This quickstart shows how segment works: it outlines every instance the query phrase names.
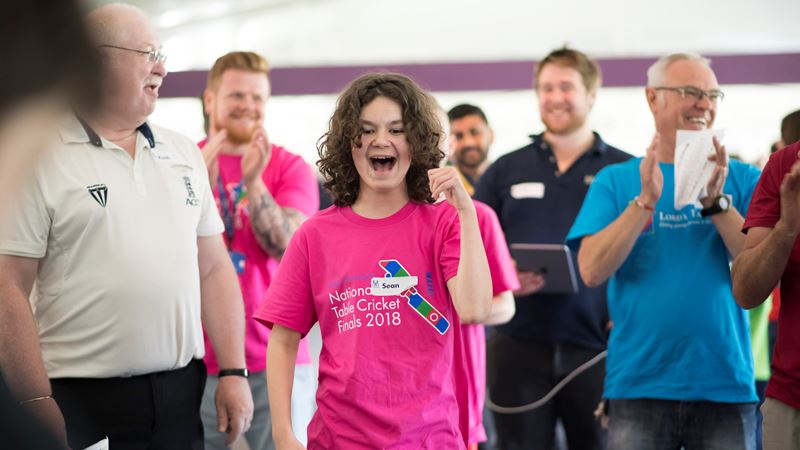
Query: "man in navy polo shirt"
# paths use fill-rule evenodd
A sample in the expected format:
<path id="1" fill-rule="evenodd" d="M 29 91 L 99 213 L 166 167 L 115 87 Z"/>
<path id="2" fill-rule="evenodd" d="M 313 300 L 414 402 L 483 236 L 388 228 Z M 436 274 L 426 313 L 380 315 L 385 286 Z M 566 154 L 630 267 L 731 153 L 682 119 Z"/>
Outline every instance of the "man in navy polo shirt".
<path id="1" fill-rule="evenodd" d="M 490 206 L 498 213 L 508 243 L 563 243 L 595 174 L 604 166 L 628 160 L 631 156 L 605 143 L 589 126 L 587 119 L 595 100 L 600 81 L 599 66 L 584 54 L 574 49 L 562 48 L 552 52 L 537 65 L 535 82 L 541 117 L 546 129 L 544 133 L 532 136 L 532 143 L 497 160 L 481 178 L 474 197 Z M 510 322 L 497 328 L 489 343 L 487 373 L 490 400 L 501 406 L 517 406 L 534 402 L 543 396 L 570 372 L 606 348 L 608 320 L 604 285 L 592 290 L 580 283 L 578 294 L 536 294 L 546 281 L 539 273 L 519 272 L 521 289 L 515 293 L 517 313 Z M 602 396 L 604 365 L 600 363 L 575 378 L 551 401 L 537 409 L 519 414 L 494 414 L 500 447 L 506 449 L 552 448 L 556 419 L 562 419 L 570 449 L 602 448 L 602 431 L 592 414 Z"/>

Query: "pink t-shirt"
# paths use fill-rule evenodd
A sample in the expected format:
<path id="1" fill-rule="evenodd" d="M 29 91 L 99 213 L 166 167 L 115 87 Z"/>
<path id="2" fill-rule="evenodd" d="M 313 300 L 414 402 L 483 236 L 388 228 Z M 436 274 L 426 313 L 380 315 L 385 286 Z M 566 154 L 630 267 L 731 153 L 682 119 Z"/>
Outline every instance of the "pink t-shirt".
<path id="1" fill-rule="evenodd" d="M 486 372 L 486 346 L 484 324 L 462 324 L 462 333 L 464 349 L 463 369 L 467 378 L 468 386 L 469 443 L 474 444 L 486 441 L 486 435 L 482 420 L 485 400 Z M 482 239 L 490 269 L 494 296 L 506 291 L 512 291 L 519 288 L 519 281 L 505 239 L 501 226 L 494 210 L 481 202 L 475 201 L 475 205 Z"/>
<path id="2" fill-rule="evenodd" d="M 319 321 L 322 337 L 316 412 L 308 428 L 308 450 L 335 448 L 360 449 L 464 449 L 468 429 L 465 416 L 459 416 L 459 405 L 465 404 L 466 379 L 456 360 L 463 357 L 461 326 L 446 285 L 458 270 L 460 232 L 456 211 L 448 204 L 431 205 L 409 202 L 397 213 L 382 219 L 368 219 L 355 214 L 350 207 L 330 207 L 305 222 L 295 235 L 285 254 L 277 276 L 254 317 L 269 326 L 276 323 L 305 335 L 315 322 Z"/>
<path id="3" fill-rule="evenodd" d="M 266 352 L 269 330 L 250 319 L 272 281 L 278 266 L 278 261 L 262 250 L 251 227 L 247 206 L 249 198 L 241 195 L 241 155 L 218 154 L 219 182 L 212 187 L 217 205 L 224 219 L 223 202 L 227 208 L 233 227 L 232 240 L 226 223 L 225 241 L 231 251 L 240 256 L 234 258 L 245 308 L 245 355 L 248 369 L 253 372 L 266 370 Z M 272 145 L 270 160 L 262 175 L 265 185 L 280 206 L 294 208 L 309 218 L 319 209 L 319 193 L 316 179 L 310 167 L 298 156 L 279 146 Z M 206 334 L 205 339 L 206 355 L 204 360 L 211 375 L 218 373 L 219 368 L 210 342 Z M 310 357 L 307 343 L 305 339 L 300 344 L 297 357 L 297 364 L 310 364 Z M 221 202 L 221 185 L 225 190 L 225 201 Z M 197 144 L 203 149 L 206 140 Z"/>

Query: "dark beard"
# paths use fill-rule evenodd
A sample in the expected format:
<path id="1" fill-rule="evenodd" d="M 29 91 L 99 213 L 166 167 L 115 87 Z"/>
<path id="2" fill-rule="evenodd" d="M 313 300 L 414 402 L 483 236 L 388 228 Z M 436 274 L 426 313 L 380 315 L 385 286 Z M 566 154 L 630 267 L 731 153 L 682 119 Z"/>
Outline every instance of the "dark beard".
<path id="1" fill-rule="evenodd" d="M 486 160 L 488 156 L 488 151 L 483 151 L 476 147 L 466 147 L 459 152 L 457 157 L 458 165 L 461 166 L 473 169 L 480 167 Z M 472 158 L 468 158 L 464 157 L 469 153 L 473 152 L 477 152 L 481 157 L 474 163 Z"/>

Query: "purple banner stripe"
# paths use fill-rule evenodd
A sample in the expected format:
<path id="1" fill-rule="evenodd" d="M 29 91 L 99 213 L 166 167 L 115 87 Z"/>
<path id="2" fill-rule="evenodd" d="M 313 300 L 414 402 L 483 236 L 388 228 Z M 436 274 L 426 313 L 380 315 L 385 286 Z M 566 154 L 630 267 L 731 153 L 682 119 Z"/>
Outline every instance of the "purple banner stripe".
<path id="1" fill-rule="evenodd" d="M 381 66 L 334 66 L 273 68 L 271 75 L 273 95 L 336 94 L 356 77 L 364 73 L 376 71 L 392 71 L 406 74 L 414 78 L 424 87 L 433 91 L 470 91 L 531 89 L 534 61 L 508 61 L 500 62 L 389 65 Z M 721 84 L 745 84 L 800 83 L 800 52 L 777 54 L 735 55 L 710 56 L 715 71 Z M 603 71 L 603 85 L 609 87 L 629 87 L 644 86 L 646 79 L 646 69 L 655 61 L 654 57 L 620 58 L 598 59 Z M 207 71 L 186 71 L 172 73 L 166 78 L 160 90 L 160 97 L 199 97 L 206 85 Z"/>

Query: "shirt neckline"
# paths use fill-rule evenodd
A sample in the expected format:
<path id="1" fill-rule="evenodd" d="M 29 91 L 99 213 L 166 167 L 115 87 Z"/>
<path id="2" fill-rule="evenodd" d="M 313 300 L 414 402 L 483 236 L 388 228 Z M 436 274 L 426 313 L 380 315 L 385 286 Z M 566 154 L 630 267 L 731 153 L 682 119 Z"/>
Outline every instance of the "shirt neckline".
<path id="1" fill-rule="evenodd" d="M 359 225 L 374 227 L 387 226 L 396 224 L 407 218 L 416 211 L 420 204 L 409 200 L 402 208 L 393 214 L 384 218 L 374 219 L 364 217 L 354 212 L 351 206 L 341 207 L 340 211 L 344 218 L 353 223 Z"/>

